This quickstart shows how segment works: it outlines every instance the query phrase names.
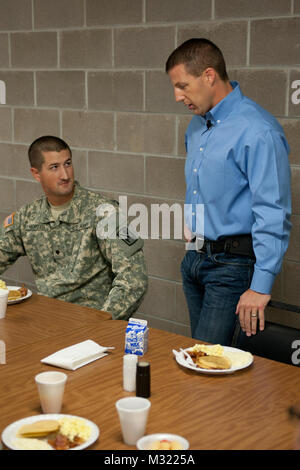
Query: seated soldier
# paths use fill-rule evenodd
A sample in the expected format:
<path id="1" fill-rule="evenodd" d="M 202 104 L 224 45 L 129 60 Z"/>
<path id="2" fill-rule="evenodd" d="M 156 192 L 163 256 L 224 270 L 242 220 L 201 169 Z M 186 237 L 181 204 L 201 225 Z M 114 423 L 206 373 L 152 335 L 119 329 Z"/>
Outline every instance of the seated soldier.
<path id="1" fill-rule="evenodd" d="M 74 179 L 74 171 L 72 161 L 72 154 L 68 144 L 58 137 L 43 136 L 33 142 L 28 151 L 32 175 L 41 185 L 45 194 L 40 198 L 26 205 L 6 218 L 0 230 L 0 274 L 20 257 L 26 255 L 30 262 L 35 278 L 38 293 L 51 297 L 109 312 L 113 319 L 128 319 L 139 307 L 147 288 L 147 275 L 142 240 L 128 233 L 127 226 L 119 222 L 119 214 L 118 203 L 98 193 L 83 188 Z M 105 229 L 106 225 L 115 229 L 109 232 Z"/>

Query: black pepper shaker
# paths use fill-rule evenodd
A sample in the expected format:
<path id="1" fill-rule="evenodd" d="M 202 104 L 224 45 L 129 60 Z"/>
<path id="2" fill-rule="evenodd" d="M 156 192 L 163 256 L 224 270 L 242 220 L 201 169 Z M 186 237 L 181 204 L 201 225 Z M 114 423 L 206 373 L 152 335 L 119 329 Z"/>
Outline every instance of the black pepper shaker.
<path id="1" fill-rule="evenodd" d="M 145 398 L 149 398 L 151 393 L 150 390 L 150 362 L 141 361 L 137 363 L 136 374 L 136 396 Z"/>

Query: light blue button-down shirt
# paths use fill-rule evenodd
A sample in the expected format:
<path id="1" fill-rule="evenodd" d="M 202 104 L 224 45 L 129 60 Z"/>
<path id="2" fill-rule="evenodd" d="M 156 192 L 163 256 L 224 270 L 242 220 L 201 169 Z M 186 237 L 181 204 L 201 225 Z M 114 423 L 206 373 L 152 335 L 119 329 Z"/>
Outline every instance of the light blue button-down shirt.
<path id="1" fill-rule="evenodd" d="M 187 159 L 185 168 L 186 184 L 186 204 L 193 208 L 191 214 L 186 220 L 191 231 L 211 240 L 216 240 L 222 236 L 252 233 L 256 262 L 250 288 L 255 291 L 270 294 L 276 274 L 280 271 L 284 253 L 287 249 L 291 225 L 290 220 L 291 209 L 290 170 L 288 158 L 289 147 L 282 128 L 274 117 L 253 101 L 243 95 L 237 82 L 231 82 L 233 90 L 203 117 L 195 115 L 189 124 L 186 134 Z M 201 210 L 197 219 L 197 204 L 204 204 L 204 226 L 201 220 Z M 206 120 L 210 120 L 213 125 L 207 130 Z M 199 227 L 203 227 L 203 233 L 199 233 Z"/>

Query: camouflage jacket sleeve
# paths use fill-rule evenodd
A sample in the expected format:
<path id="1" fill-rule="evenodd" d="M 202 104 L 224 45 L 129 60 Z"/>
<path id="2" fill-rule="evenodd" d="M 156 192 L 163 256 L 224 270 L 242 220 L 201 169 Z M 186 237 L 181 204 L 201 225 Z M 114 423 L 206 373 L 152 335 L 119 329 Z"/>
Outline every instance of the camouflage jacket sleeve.
<path id="1" fill-rule="evenodd" d="M 25 255 L 24 247 L 22 241 L 19 231 L 19 217 L 18 213 L 13 213 L 7 217 L 1 225 L 0 232 L 0 274 L 4 272 L 6 268 L 15 262 L 19 256 Z"/>
<path id="2" fill-rule="evenodd" d="M 112 318 L 126 320 L 138 309 L 147 290 L 148 280 L 146 264 L 143 252 L 143 240 L 131 237 L 128 233 L 127 227 L 125 227 L 125 235 L 119 229 L 115 235 L 105 239 L 97 238 L 102 254 L 111 266 L 113 276 L 113 280 L 111 289 L 104 305 L 103 309 L 112 314 Z"/>

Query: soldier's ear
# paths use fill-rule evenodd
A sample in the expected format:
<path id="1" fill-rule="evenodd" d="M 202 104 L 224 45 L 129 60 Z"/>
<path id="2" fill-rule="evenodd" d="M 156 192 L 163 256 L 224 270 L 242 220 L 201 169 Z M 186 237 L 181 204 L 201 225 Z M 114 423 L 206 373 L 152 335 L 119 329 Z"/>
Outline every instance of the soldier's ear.
<path id="1" fill-rule="evenodd" d="M 40 182 L 40 175 L 38 169 L 37 169 L 33 167 L 32 166 L 30 170 L 32 174 L 32 175 L 36 181 Z"/>

